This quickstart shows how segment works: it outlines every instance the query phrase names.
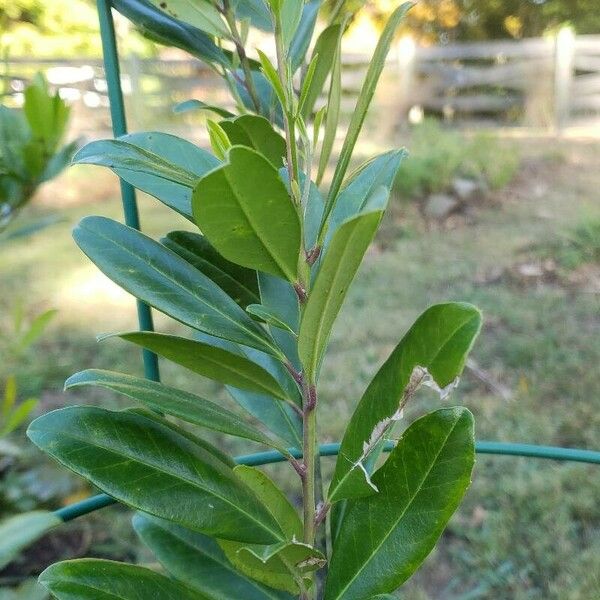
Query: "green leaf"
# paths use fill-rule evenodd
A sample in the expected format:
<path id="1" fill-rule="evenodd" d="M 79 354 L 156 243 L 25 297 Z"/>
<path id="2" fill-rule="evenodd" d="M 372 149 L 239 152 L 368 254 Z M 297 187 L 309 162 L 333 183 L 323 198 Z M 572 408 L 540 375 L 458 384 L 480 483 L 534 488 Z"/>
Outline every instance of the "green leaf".
<path id="1" fill-rule="evenodd" d="M 233 0 L 231 4 L 236 14 L 237 20 L 250 19 L 251 25 L 264 31 L 272 31 L 273 27 L 272 18 L 266 3 L 264 0 Z"/>
<path id="2" fill-rule="evenodd" d="M 174 18 L 189 24 L 211 35 L 228 39 L 232 36 L 227 26 L 216 7 L 208 0 L 149 0 L 152 4 L 161 9 L 169 15 Z"/>
<path id="3" fill-rule="evenodd" d="M 208 119 L 206 123 L 210 142 L 213 152 L 218 159 L 224 160 L 226 154 L 231 146 L 231 144 L 225 132 L 218 123 Z"/>
<path id="4" fill-rule="evenodd" d="M 257 49 L 264 77 L 269 84 L 275 95 L 279 101 L 281 108 L 287 107 L 286 94 L 276 69 L 267 56 L 262 51 Z"/>
<path id="5" fill-rule="evenodd" d="M 315 104 L 322 92 L 328 76 L 332 68 L 340 38 L 342 31 L 342 27 L 339 23 L 328 27 L 320 33 L 315 44 L 312 55 L 311 60 L 316 56 L 318 57 L 314 73 L 309 87 L 306 92 L 301 114 L 306 121 L 313 111 Z"/>
<path id="6" fill-rule="evenodd" d="M 22 402 L 11 412 L 3 425 L 0 429 L 0 437 L 12 432 L 25 422 L 31 413 L 36 407 L 38 404 L 38 400 L 31 398 Z"/>
<path id="7" fill-rule="evenodd" d="M 140 232 L 104 217 L 85 217 L 74 230 L 74 239 L 86 255 L 112 280 L 134 296 L 192 328 L 262 350 L 277 357 L 281 356 L 281 352 L 266 332 L 222 290 L 212 281 L 179 256 Z"/>
<path id="8" fill-rule="evenodd" d="M 173 112 L 180 113 L 188 112 L 194 110 L 205 110 L 216 114 L 222 117 L 227 118 L 234 117 L 234 114 L 218 106 L 212 105 L 196 99 L 191 99 L 181 102 L 174 106 Z"/>
<path id="9" fill-rule="evenodd" d="M 325 122 L 325 130 L 320 155 L 316 183 L 320 185 L 329 161 L 335 140 L 337 131 L 340 111 L 341 94 L 342 90 L 341 71 L 341 42 L 342 36 L 339 34 L 332 64 L 330 85 L 327 103 Z"/>
<path id="10" fill-rule="evenodd" d="M 300 23 L 304 6 L 304 0 L 281 0 L 279 3 L 281 8 L 277 17 L 280 20 L 282 41 L 285 49 L 288 49 L 293 40 L 295 34 Z"/>
<path id="11" fill-rule="evenodd" d="M 251 304 L 246 307 L 247 312 L 270 325 L 288 332 L 294 335 L 296 335 L 289 325 L 282 320 L 275 314 L 267 309 L 262 304 Z"/>
<path id="12" fill-rule="evenodd" d="M 299 331 L 298 344 L 299 355 L 310 381 L 315 381 L 331 330 L 349 287 L 361 263 L 363 256 L 374 236 L 382 215 L 381 210 L 361 214 L 347 221 L 337 230 L 325 255 L 306 304 Z"/>
<path id="13" fill-rule="evenodd" d="M 14 375 L 8 375 L 6 381 L 4 391 L 4 396 L 1 409 L 0 414 L 3 420 L 7 418 L 13 407 L 15 403 L 17 396 L 17 386 L 16 379 Z"/>
<path id="14" fill-rule="evenodd" d="M 296 593 L 298 588 L 295 578 L 306 572 L 322 566 L 324 558 L 321 553 L 310 546 L 296 541 L 302 537 L 302 524 L 296 511 L 285 496 L 263 472 L 253 467 L 239 465 L 233 470 L 255 494 L 263 500 L 266 506 L 283 531 L 287 541 L 271 545 L 248 545 L 235 542 L 223 541 L 219 542 L 227 557 L 243 573 L 273 587 Z"/>
<path id="15" fill-rule="evenodd" d="M 263 157 L 255 151 L 241 146 L 233 146 L 229 152 L 228 163 L 206 175 L 198 182 L 193 194 L 193 212 L 196 222 L 208 240 L 225 258 L 243 266 L 267 272 L 296 282 L 301 232 L 298 214 L 276 169 Z"/>
<path id="16" fill-rule="evenodd" d="M 191 220 L 191 196 L 194 185 L 198 179 L 220 164 L 217 158 L 208 152 L 183 139 L 172 135 L 156 132 L 146 132 L 126 135 L 118 140 L 103 140 L 90 143 L 76 153 L 73 159 L 74 163 L 94 164 L 111 168 L 118 176 L 135 187 L 155 197 L 166 205 Z"/>
<path id="17" fill-rule="evenodd" d="M 80 559 L 60 562 L 50 566 L 39 576 L 39 582 L 50 591 L 57 600 L 148 600 L 152 598 L 160 598 L 160 600 L 207 600 L 207 596 L 191 590 L 183 585 L 149 569 L 133 565 L 99 559 Z"/>
<path id="18" fill-rule="evenodd" d="M 291 64 L 292 72 L 295 72 L 300 66 L 306 57 L 315 27 L 319 10 L 322 0 L 310 0 L 304 4 L 301 18 L 290 45 L 288 53 L 288 59 Z"/>
<path id="19" fill-rule="evenodd" d="M 142 378 L 109 371 L 92 369 L 76 373 L 65 382 L 65 389 L 89 385 L 103 387 L 119 393 L 138 401 L 153 410 L 179 418 L 186 422 L 226 434 L 254 441 L 285 452 L 281 445 L 274 442 L 256 428 L 248 424 L 236 414 L 206 399 L 184 391 Z"/>
<path id="20" fill-rule="evenodd" d="M 464 303 L 447 303 L 432 306 L 421 315 L 400 342 L 375 376 L 364 393 L 349 423 L 343 438 L 328 496 L 330 501 L 373 494 L 374 490 L 364 466 L 370 454 L 377 454 L 378 442 L 382 440 L 387 428 L 392 425 L 404 400 L 408 386 L 414 387 L 425 381 L 425 370 L 438 388 L 443 389 L 453 385 L 462 372 L 466 358 L 481 328 L 481 314 L 474 306 Z"/>
<path id="21" fill-rule="evenodd" d="M 264 472 L 256 468 L 245 465 L 239 465 L 234 468 L 234 472 L 257 496 L 263 500 L 267 508 L 279 525 L 287 539 L 291 540 L 295 538 L 298 539 L 302 536 L 303 528 L 302 523 L 295 509 L 283 493 Z"/>
<path id="22" fill-rule="evenodd" d="M 31 346 L 34 342 L 38 340 L 58 312 L 56 309 L 51 309 L 42 313 L 35 318 L 24 335 L 22 335 L 19 341 L 19 347 L 23 350 Z"/>
<path id="23" fill-rule="evenodd" d="M 165 246 L 179 255 L 209 278 L 224 291 L 238 304 L 243 308 L 250 304 L 260 302 L 257 277 L 256 271 L 242 267 L 223 258 L 201 234 L 183 231 L 176 231 L 169 234 L 160 241 Z"/>
<path id="24" fill-rule="evenodd" d="M 21 551 L 25 549 L 44 535 L 51 529 L 61 524 L 62 520 L 51 512 L 39 510 L 25 513 L 14 516 L 0 522 L 0 569 L 2 569 L 19 555 Z"/>
<path id="25" fill-rule="evenodd" d="M 152 332 L 133 332 L 121 334 L 114 334 L 122 339 L 143 347 L 171 361 L 205 377 L 239 388 L 270 395 L 281 400 L 286 400 L 287 396 L 275 379 L 266 371 L 252 361 L 223 349 L 196 341 L 180 337 Z"/>
<path id="26" fill-rule="evenodd" d="M 247 600 L 292 600 L 287 594 L 265 587 L 237 570 L 227 559 L 216 541 L 208 537 L 173 524 L 138 512 L 133 519 L 134 529 L 142 541 L 154 554 L 167 571 L 179 581 L 201 592 L 210 600 L 230 600 L 240 598 Z"/>
<path id="27" fill-rule="evenodd" d="M 330 240 L 333 234 L 344 221 L 360 213 L 378 208 L 385 209 L 390 191 L 392 187 L 398 170 L 403 160 L 408 155 L 404 149 L 387 152 L 371 159 L 360 166 L 349 178 L 341 190 L 337 201 L 329 217 L 327 227 L 327 240 Z M 381 188 L 385 188 L 385 199 L 377 206 L 373 206 L 373 200 Z"/>
<path id="28" fill-rule="evenodd" d="M 232 119 L 221 121 L 219 124 L 226 133 L 232 145 L 236 145 L 243 146 L 254 149 L 265 158 L 276 168 L 281 167 L 286 153 L 286 143 L 284 138 L 277 132 L 266 118 L 256 115 L 243 115 Z"/>
<path id="29" fill-rule="evenodd" d="M 212 37 L 195 27 L 171 17 L 145 0 L 111 0 L 112 6 L 125 17 L 134 23 L 137 29 L 146 37 L 153 41 L 167 46 L 180 48 L 210 65 L 216 64 L 227 69 L 232 67 L 231 52 L 226 51 L 216 45 Z"/>
<path id="30" fill-rule="evenodd" d="M 284 537 L 273 517 L 251 491 L 234 474 L 232 470 L 205 449 L 161 422 L 130 412 L 114 412 L 94 407 L 71 407 L 54 411 L 36 419 L 28 429 L 28 437 L 39 447 L 64 465 L 87 479 L 106 493 L 124 504 L 206 534 L 227 539 L 252 543 L 276 543 Z"/>
<path id="31" fill-rule="evenodd" d="M 268 395 L 251 392 L 230 386 L 226 386 L 227 390 L 236 402 L 246 411 L 261 422 L 289 446 L 302 447 L 302 430 L 300 417 L 297 410 L 291 404 L 281 402 Z M 254 349 L 236 344 L 204 334 L 198 334 L 198 339 L 206 343 L 220 347 L 247 357 L 261 366 L 275 377 L 289 397 L 295 397 L 295 402 L 299 407 L 301 401 L 296 383 L 292 379 L 289 373 L 282 363 L 271 356 Z"/>
<path id="32" fill-rule="evenodd" d="M 388 53 L 397 28 L 407 12 L 412 6 L 412 2 L 405 2 L 394 11 L 388 20 L 379 40 L 371 61 L 354 110 L 336 167 L 331 184 L 324 217 L 326 219 L 333 207 L 340 189 L 356 143 L 372 99 Z"/>
<path id="33" fill-rule="evenodd" d="M 411 576 L 431 551 L 469 486 L 474 462 L 474 438 L 472 414 L 466 408 L 457 407 L 438 410 L 419 419 L 407 429 L 385 464 L 372 478 L 379 492 L 369 497 L 349 501 L 339 533 L 334 542 L 324 600 L 362 600 L 377 594 L 392 592 Z"/>

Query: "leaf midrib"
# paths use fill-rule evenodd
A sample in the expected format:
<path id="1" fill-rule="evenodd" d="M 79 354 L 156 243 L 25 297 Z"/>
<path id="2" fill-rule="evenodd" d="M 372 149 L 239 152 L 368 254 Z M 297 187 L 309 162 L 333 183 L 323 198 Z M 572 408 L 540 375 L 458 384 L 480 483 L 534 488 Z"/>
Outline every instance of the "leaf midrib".
<path id="1" fill-rule="evenodd" d="M 343 595 L 367 566 L 394 531 L 402 520 L 413 503 L 418 494 L 422 492 L 423 484 L 429 476 L 440 455 L 446 446 L 448 440 L 453 433 L 463 414 L 460 414 L 456 419 L 452 427 L 445 438 L 444 441 L 421 481 L 417 491 L 412 495 L 407 503 L 405 508 L 396 520 L 393 526 L 389 528 L 388 533 L 382 538 L 380 543 L 376 546 L 369 556 L 342 590 L 331 600 L 340 600 Z"/>

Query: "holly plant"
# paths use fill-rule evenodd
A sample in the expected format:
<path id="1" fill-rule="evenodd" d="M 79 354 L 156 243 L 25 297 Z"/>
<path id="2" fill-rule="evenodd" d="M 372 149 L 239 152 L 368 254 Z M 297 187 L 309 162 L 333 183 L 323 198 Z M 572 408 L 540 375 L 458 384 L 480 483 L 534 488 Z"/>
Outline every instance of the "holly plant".
<path id="1" fill-rule="evenodd" d="M 318 3 L 299 0 L 218 0 L 135 2 L 119 0 L 114 3 L 150 35 L 167 43 L 191 47 L 229 82 L 237 113 L 194 100 L 186 105 L 211 112 L 207 123 L 212 152 L 165 133 L 145 132 L 90 143 L 76 154 L 73 162 L 107 166 L 126 181 L 156 198 L 190 221 L 187 229 L 169 232 L 159 241 L 101 215 L 84 218 L 73 231 L 76 243 L 104 274 L 139 300 L 183 325 L 181 336 L 145 330 L 113 334 L 123 343 L 141 347 L 198 375 L 222 383 L 239 408 L 155 381 L 109 370 L 87 369 L 67 379 L 66 388 L 99 387 L 125 396 L 135 405 L 122 411 L 91 406 L 68 406 L 33 421 L 27 434 L 37 446 L 119 502 L 136 510 L 132 527 L 160 562 L 160 570 L 97 559 L 69 560 L 50 566 L 39 579 L 58 600 L 217 600 L 234 599 L 371 600 L 388 598 L 415 572 L 433 548 L 468 487 L 474 462 L 473 416 L 466 408 L 446 406 L 446 398 L 456 385 L 481 323 L 479 310 L 466 303 L 442 303 L 426 309 L 399 342 L 368 385 L 345 429 L 331 479 L 323 485 L 319 464 L 318 410 L 328 399 L 320 396 L 319 377 L 334 324 L 351 284 L 382 219 L 405 150 L 392 150 L 374 157 L 348 175 L 354 149 L 395 32 L 409 6 L 404 4 L 391 13 L 375 50 L 336 161 L 330 161 L 338 128 L 341 91 L 341 37 L 350 18 L 341 3 L 329 11 L 329 24 L 311 44 Z M 289 467 L 297 487 L 283 490 L 258 466 L 241 465 L 202 436 L 206 430 L 246 440 L 275 451 Z M 423 385 L 438 390 L 441 407 L 417 418 L 410 402 Z M 272 32 L 275 59 L 246 47 L 250 26 Z M 354 326 L 348 317 L 337 323 L 339 332 Z M 300 496 L 301 507 L 289 500 Z"/>

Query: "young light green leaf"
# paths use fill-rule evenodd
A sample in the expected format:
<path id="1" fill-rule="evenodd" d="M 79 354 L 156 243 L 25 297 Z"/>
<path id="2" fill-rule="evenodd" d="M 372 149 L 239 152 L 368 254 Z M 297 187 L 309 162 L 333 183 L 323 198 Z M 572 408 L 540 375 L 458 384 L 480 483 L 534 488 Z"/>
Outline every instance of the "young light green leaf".
<path id="1" fill-rule="evenodd" d="M 208 537 L 173 524 L 138 512 L 133 519 L 134 529 L 142 541 L 153 553 L 167 571 L 179 581 L 201 592 L 210 600 L 229 600 L 240 598 L 247 600 L 291 600 L 290 595 L 265 587 L 236 570 L 226 557 L 216 541 Z"/>
<path id="2" fill-rule="evenodd" d="M 341 36 L 339 34 L 335 50 L 331 72 L 331 77 L 327 105 L 324 136 L 319 159 L 318 171 L 316 181 L 317 185 L 320 185 L 331 155 L 337 132 L 339 118 L 341 97 Z"/>
<path id="3" fill-rule="evenodd" d="M 53 319 L 57 315 L 58 311 L 54 309 L 50 309 L 37 316 L 33 321 L 26 332 L 20 337 L 19 346 L 21 349 L 25 349 L 31 346 L 43 333 Z"/>
<path id="4" fill-rule="evenodd" d="M 226 434 L 254 441 L 264 445 L 285 451 L 281 444 L 276 443 L 254 427 L 249 425 L 238 415 L 210 401 L 190 393 L 142 378 L 115 372 L 93 369 L 76 373 L 65 382 L 65 389 L 83 386 L 98 386 L 120 393 L 137 401 L 155 411 L 173 416 L 195 425 Z"/>
<path id="5" fill-rule="evenodd" d="M 192 328 L 262 350 L 277 357 L 281 356 L 281 352 L 267 333 L 221 289 L 210 279 L 176 254 L 138 231 L 103 217 L 85 217 L 75 229 L 73 235 L 77 243 L 83 251 L 100 269 L 107 276 L 134 296 Z"/>
<path id="6" fill-rule="evenodd" d="M 159 8 L 172 17 L 189 24 L 209 34 L 217 37 L 230 38 L 231 34 L 225 22 L 216 7 L 208 0 L 148 0 L 154 5 Z"/>
<path id="7" fill-rule="evenodd" d="M 94 407 L 72 407 L 54 411 L 36 419 L 29 427 L 28 434 L 33 443 L 70 469 L 83 476 L 106 493 L 125 504 L 205 534 L 232 540 L 253 543 L 277 543 L 283 539 L 283 533 L 271 515 L 255 496 L 234 474 L 232 470 L 205 449 L 164 423 L 132 412 L 114 412 Z"/>
<path id="8" fill-rule="evenodd" d="M 317 101 L 323 90 L 325 83 L 330 72 L 335 58 L 336 52 L 342 32 L 342 27 L 339 23 L 328 27 L 319 35 L 314 47 L 311 59 L 318 57 L 313 76 L 311 80 L 310 85 L 304 94 L 304 99 L 301 114 L 305 121 L 307 121 L 312 112 Z"/>
<path id="9" fill-rule="evenodd" d="M 234 114 L 218 106 L 212 105 L 196 99 L 190 99 L 176 104 L 173 108 L 173 112 L 178 114 L 188 112 L 194 110 L 203 110 L 212 112 L 224 118 L 230 118 L 235 116 Z"/>
<path id="10" fill-rule="evenodd" d="M 438 388 L 442 390 L 453 385 L 462 372 L 467 356 L 481 327 L 481 314 L 473 305 L 462 303 L 446 303 L 432 306 L 421 315 L 400 342 L 372 380 L 360 401 L 353 415 L 344 435 L 328 495 L 330 502 L 369 495 L 375 491 L 366 470 L 365 465 L 371 454 L 376 454 L 388 427 L 393 424 L 403 402 L 410 398 L 405 394 L 413 394 L 416 387 L 430 377 Z"/>
<path id="11" fill-rule="evenodd" d="M 147 600 L 160 597 L 160 600 L 211 600 L 204 595 L 149 569 L 134 565 L 99 559 L 78 559 L 56 563 L 45 570 L 39 577 L 39 582 L 52 593 L 56 600 Z"/>
<path id="12" fill-rule="evenodd" d="M 290 326 L 282 320 L 275 314 L 267 309 L 262 304 L 251 304 L 246 307 L 246 311 L 250 314 L 267 323 L 277 328 L 288 332 L 295 336 L 296 334 Z"/>
<path id="13" fill-rule="evenodd" d="M 207 128 L 209 136 L 209 139 L 213 152 L 218 159 L 224 160 L 226 154 L 231 146 L 231 143 L 227 135 L 220 125 L 214 121 L 207 119 Z"/>
<path id="14" fill-rule="evenodd" d="M 247 390 L 270 395 L 281 400 L 287 399 L 286 395 L 279 384 L 270 374 L 255 363 L 239 355 L 220 348 L 189 339 L 152 332 L 131 332 L 116 335 L 122 339 L 138 345 L 198 374 L 225 384 Z"/>
<path id="15" fill-rule="evenodd" d="M 161 239 L 162 244 L 179 255 L 209 278 L 224 291 L 239 305 L 244 309 L 247 305 L 260 302 L 257 277 L 256 271 L 242 267 L 229 261 L 220 255 L 204 236 L 199 234 L 185 231 L 175 231 L 169 233 L 166 238 Z"/>
<path id="16" fill-rule="evenodd" d="M 196 222 L 208 240 L 225 258 L 243 266 L 267 272 L 296 282 L 301 232 L 298 214 L 277 171 L 267 160 L 254 150 L 241 146 L 233 146 L 229 152 L 227 163 L 202 178 L 198 183 L 193 194 L 193 211 Z"/>
<path id="17" fill-rule="evenodd" d="M 257 49 L 263 73 L 267 80 L 270 84 L 283 109 L 287 106 L 286 94 L 276 69 L 273 65 L 268 57 L 261 51 Z"/>
<path id="18" fill-rule="evenodd" d="M 283 159 L 286 154 L 286 145 L 285 140 L 273 127 L 266 118 L 256 115 L 243 115 L 234 119 L 221 121 L 220 125 L 227 135 L 232 145 L 236 145 L 243 146 L 254 149 L 268 160 L 276 168 L 280 168 L 283 163 Z"/>
<path id="19" fill-rule="evenodd" d="M 37 510 L 16 515 L 0 522 L 0 569 L 2 569 L 19 555 L 20 552 L 25 549 L 44 535 L 51 529 L 61 524 L 62 520 L 51 512 L 41 510 Z"/>
<path id="20" fill-rule="evenodd" d="M 360 600 L 396 590 L 416 570 L 431 551 L 469 486 L 474 462 L 474 438 L 472 414 L 466 408 L 457 407 L 438 410 L 419 419 L 407 429 L 385 464 L 372 478 L 379 492 L 369 497 L 349 501 L 339 533 L 335 539 L 324 596 L 325 600 Z"/>
<path id="21" fill-rule="evenodd" d="M 388 53 L 397 28 L 407 12 L 412 6 L 412 2 L 405 2 L 394 11 L 388 20 L 379 40 L 365 78 L 353 113 L 332 180 L 326 206 L 324 218 L 325 220 L 328 216 L 335 203 L 345 175 L 356 143 L 372 99 Z"/>
<path id="22" fill-rule="evenodd" d="M 299 330 L 298 348 L 301 361 L 310 380 L 315 382 L 319 369 L 321 360 L 329 338 L 334 321 L 341 307 L 349 287 L 361 263 L 363 256 L 372 240 L 383 213 L 379 211 L 361 214 L 347 221 L 337 230 L 325 255 L 306 304 Z"/>
<path id="23" fill-rule="evenodd" d="M 5 420 L 11 411 L 15 403 L 17 396 L 17 388 L 16 377 L 13 375 L 8 375 L 5 384 L 4 392 L 4 396 L 1 409 L 0 414 L 3 420 Z"/>
<path id="24" fill-rule="evenodd" d="M 30 398 L 17 405 L 10 413 L 0 428 L 0 437 L 9 434 L 25 422 L 31 413 L 36 407 L 39 401 L 36 399 Z"/>

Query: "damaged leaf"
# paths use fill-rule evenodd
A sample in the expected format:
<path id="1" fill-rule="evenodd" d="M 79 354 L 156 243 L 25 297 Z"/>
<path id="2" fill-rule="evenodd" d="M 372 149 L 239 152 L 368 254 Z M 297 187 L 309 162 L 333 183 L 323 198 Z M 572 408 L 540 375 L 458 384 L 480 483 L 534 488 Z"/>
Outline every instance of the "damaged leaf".
<path id="1" fill-rule="evenodd" d="M 358 405 L 345 432 L 328 496 L 330 502 L 369 495 L 377 491 L 367 472 L 366 462 L 377 450 L 386 430 L 399 416 L 398 412 L 419 384 L 423 384 L 429 377 L 441 389 L 454 385 L 456 378 L 461 374 L 466 358 L 479 331 L 481 324 L 481 314 L 474 306 L 464 303 L 447 303 L 432 306 L 422 314 L 397 346 L 370 383 Z"/>

